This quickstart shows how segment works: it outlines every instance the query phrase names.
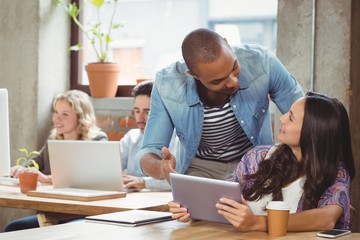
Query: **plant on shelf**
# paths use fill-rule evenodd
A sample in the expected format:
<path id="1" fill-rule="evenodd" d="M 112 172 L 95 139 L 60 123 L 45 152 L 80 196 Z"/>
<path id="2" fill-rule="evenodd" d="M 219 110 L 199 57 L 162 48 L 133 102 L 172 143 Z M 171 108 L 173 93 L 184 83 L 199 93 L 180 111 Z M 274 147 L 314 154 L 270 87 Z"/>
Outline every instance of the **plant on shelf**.
<path id="1" fill-rule="evenodd" d="M 26 148 L 22 148 L 18 150 L 23 153 L 25 156 L 19 157 L 16 161 L 16 165 L 18 166 L 22 166 L 27 169 L 19 175 L 19 182 L 20 188 L 22 193 L 25 193 L 31 190 L 36 190 L 37 186 L 38 174 L 33 172 L 31 172 L 32 166 L 33 167 L 37 170 L 39 170 L 39 166 L 38 165 L 32 158 L 37 155 L 39 155 L 39 151 L 33 151 L 29 152 Z"/>
<path id="2" fill-rule="evenodd" d="M 56 4 L 64 9 L 78 27 L 84 33 L 90 44 L 97 58 L 97 62 L 88 64 L 85 67 L 88 75 L 91 95 L 94 97 L 114 97 L 116 94 L 118 80 L 120 72 L 120 65 L 110 61 L 110 43 L 112 42 L 112 38 L 111 38 L 113 31 L 123 27 L 123 24 L 119 23 L 114 23 L 114 18 L 116 14 L 118 2 L 120 0 L 88 0 L 87 2 L 96 8 L 97 18 L 96 23 L 89 24 L 89 26 L 84 26 L 79 19 L 79 15 L 81 10 L 81 6 L 77 6 L 76 2 L 64 3 L 64 0 L 55 0 Z M 113 7 L 110 20 L 108 24 L 105 24 L 100 16 L 101 10 L 106 4 L 109 4 Z M 79 43 L 69 48 L 73 51 L 78 51 L 82 49 L 82 47 Z M 113 80 L 105 80 L 107 71 L 111 76 Z M 112 90 L 105 90 L 108 85 Z M 98 86 L 93 85 L 99 85 L 99 92 L 97 92 Z"/>

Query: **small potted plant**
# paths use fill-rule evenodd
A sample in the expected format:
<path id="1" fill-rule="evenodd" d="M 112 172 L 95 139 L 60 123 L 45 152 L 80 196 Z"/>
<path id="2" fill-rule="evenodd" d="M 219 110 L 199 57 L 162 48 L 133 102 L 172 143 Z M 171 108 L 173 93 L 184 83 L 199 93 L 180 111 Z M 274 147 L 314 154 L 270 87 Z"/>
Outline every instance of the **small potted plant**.
<path id="1" fill-rule="evenodd" d="M 37 186 L 38 174 L 31 171 L 32 167 L 33 167 L 38 170 L 39 170 L 39 166 L 38 165 L 32 158 L 34 156 L 39 154 L 39 152 L 37 151 L 33 151 L 29 152 L 26 148 L 19 149 L 19 151 L 23 153 L 25 156 L 19 157 L 16 161 L 16 165 L 19 166 L 23 166 L 27 170 L 19 174 L 19 181 L 20 189 L 22 193 L 25 193 L 31 190 L 36 190 Z"/>
<path id="2" fill-rule="evenodd" d="M 120 72 L 120 65 L 117 63 L 111 62 L 110 57 L 110 47 L 109 45 L 112 41 L 111 35 L 113 30 L 120 29 L 123 25 L 119 23 L 114 23 L 114 18 L 116 13 L 118 0 L 88 0 L 87 2 L 96 8 L 97 16 L 98 16 L 96 22 L 85 26 L 79 21 L 80 6 L 77 6 L 75 2 L 65 4 L 63 0 L 55 0 L 58 6 L 61 6 L 68 14 L 80 30 L 84 32 L 86 37 L 89 41 L 94 52 L 97 58 L 97 62 L 87 64 L 85 68 L 88 74 L 90 91 L 92 97 L 114 97 L 116 94 Z M 108 24 L 105 24 L 100 16 L 101 8 L 106 4 L 112 4 L 113 8 L 110 20 Z M 70 47 L 70 50 L 77 51 L 83 47 L 79 44 Z"/>

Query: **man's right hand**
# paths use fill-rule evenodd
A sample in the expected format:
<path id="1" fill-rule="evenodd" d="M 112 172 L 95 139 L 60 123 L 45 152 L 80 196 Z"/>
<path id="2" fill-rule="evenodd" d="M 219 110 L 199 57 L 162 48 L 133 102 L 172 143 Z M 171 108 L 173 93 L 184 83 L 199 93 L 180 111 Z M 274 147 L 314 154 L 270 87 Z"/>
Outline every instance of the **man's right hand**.
<path id="1" fill-rule="evenodd" d="M 164 147 L 163 146 L 162 151 L 163 157 L 161 166 L 161 170 L 163 177 L 165 177 L 168 182 L 170 183 L 170 178 L 169 173 L 173 172 L 174 174 L 176 171 L 176 160 L 174 156 L 175 155 L 172 155 L 168 148 Z"/>

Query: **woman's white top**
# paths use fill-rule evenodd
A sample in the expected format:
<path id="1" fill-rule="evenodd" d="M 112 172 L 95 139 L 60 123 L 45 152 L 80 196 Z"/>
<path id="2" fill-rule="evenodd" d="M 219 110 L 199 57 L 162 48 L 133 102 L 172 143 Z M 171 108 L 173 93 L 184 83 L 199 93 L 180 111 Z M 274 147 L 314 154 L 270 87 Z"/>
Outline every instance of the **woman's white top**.
<path id="1" fill-rule="evenodd" d="M 287 186 L 283 188 L 282 189 L 283 201 L 287 202 L 289 204 L 290 208 L 290 213 L 296 213 L 298 204 L 303 192 L 303 186 L 305 179 L 305 177 L 301 177 Z M 269 201 L 272 201 L 272 194 L 268 194 L 264 196 L 260 199 L 260 200 L 252 202 L 248 201 L 250 207 L 252 211 L 255 215 L 267 215 L 266 210 L 266 206 Z"/>

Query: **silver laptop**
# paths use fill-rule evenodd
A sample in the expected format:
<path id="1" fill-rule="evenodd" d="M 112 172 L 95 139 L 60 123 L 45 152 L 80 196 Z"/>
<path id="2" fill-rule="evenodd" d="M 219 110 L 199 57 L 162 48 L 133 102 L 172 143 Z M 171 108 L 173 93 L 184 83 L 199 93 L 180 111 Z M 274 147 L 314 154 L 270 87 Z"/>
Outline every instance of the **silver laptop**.
<path id="1" fill-rule="evenodd" d="M 232 199 L 238 202 L 241 202 L 241 191 L 240 184 L 236 182 L 232 182 L 221 180 L 199 177 L 174 173 L 170 173 L 170 179 L 172 190 L 173 199 L 183 207 L 187 208 L 191 218 L 195 220 L 204 220 L 230 224 L 223 216 L 218 213 L 215 204 L 218 203 L 220 198 L 224 197 Z"/>
<path id="2" fill-rule="evenodd" d="M 120 146 L 119 142 L 103 141 L 87 141 L 53 140 L 48 140 L 48 145 L 52 178 L 54 188 L 73 188 L 112 191 L 124 191 L 122 176 L 122 169 L 120 155 Z"/>

